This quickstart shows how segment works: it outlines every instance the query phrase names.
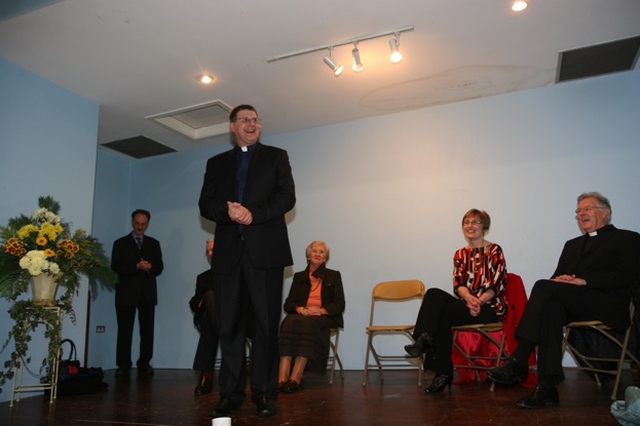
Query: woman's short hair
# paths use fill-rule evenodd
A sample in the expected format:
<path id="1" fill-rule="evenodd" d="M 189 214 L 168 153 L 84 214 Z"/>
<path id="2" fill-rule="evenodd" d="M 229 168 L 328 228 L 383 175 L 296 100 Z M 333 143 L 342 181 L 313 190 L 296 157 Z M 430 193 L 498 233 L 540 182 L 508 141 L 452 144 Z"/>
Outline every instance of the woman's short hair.
<path id="1" fill-rule="evenodd" d="M 324 242 L 320 240 L 315 240 L 310 243 L 307 247 L 305 253 L 307 261 L 308 259 L 309 261 L 311 249 L 316 245 L 320 245 L 324 246 L 326 255 L 325 258 L 325 263 L 328 262 L 330 255 L 330 250 L 328 245 Z"/>
<path id="2" fill-rule="evenodd" d="M 466 220 L 470 218 L 478 219 L 478 220 L 482 226 L 485 233 L 489 230 L 491 222 L 490 216 L 486 211 L 480 210 L 474 208 L 467 211 L 464 215 L 462 219 L 462 226 Z"/>

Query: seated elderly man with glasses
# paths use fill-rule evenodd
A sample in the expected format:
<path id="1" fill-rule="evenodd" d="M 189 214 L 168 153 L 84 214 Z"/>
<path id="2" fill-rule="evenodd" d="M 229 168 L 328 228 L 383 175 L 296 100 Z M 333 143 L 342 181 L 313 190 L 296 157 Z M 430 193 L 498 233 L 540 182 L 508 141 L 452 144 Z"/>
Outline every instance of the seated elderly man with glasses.
<path id="1" fill-rule="evenodd" d="M 516 332 L 519 342 L 510 359 L 502 366 L 489 371 L 488 376 L 497 382 L 512 384 L 527 377 L 528 369 L 527 362 L 530 352 L 538 346 L 537 367 L 539 382 L 528 395 L 518 400 L 517 405 L 527 408 L 536 408 L 559 404 L 559 396 L 556 386 L 564 380 L 562 361 L 563 354 L 562 347 L 564 325 L 572 321 L 597 319 L 616 330 L 623 331 L 629 326 L 629 306 L 631 298 L 631 288 L 639 281 L 640 233 L 618 229 L 611 225 L 611 208 L 609 200 L 597 192 L 588 192 L 580 195 L 577 200 L 576 218 L 583 235 L 566 242 L 556 269 L 551 278 L 537 281 L 534 286 Z"/>

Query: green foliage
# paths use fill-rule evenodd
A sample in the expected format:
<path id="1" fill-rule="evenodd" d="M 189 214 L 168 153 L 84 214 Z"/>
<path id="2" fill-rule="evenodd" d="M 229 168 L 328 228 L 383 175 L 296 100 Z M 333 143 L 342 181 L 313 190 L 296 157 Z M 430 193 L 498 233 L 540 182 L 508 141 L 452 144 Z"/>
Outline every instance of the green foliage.
<path id="1" fill-rule="evenodd" d="M 118 275 L 111 269 L 109 260 L 100 241 L 80 228 L 71 233 L 71 226 L 59 217 L 60 204 L 51 197 L 38 197 L 39 208 L 29 217 L 22 214 L 8 220 L 7 225 L 0 228 L 0 297 L 9 300 L 12 304 L 8 312 L 14 323 L 0 351 L 1 354 L 13 340 L 15 349 L 0 371 L 0 386 L 13 377 L 14 371 L 22 362 L 29 363 L 27 356 L 31 334 L 40 323 L 46 326 L 45 337 L 49 340 L 48 356 L 43 361 L 42 368 L 56 361 L 60 345 L 60 323 L 55 309 L 33 303 L 31 300 L 23 300 L 29 289 L 29 284 L 32 276 L 43 274 L 54 276 L 55 280 L 62 291 L 54 305 L 60 307 L 62 315 L 69 316 L 75 323 L 75 315 L 73 309 L 73 299 L 79 292 L 81 274 L 87 277 L 92 297 L 97 297 L 99 288 L 113 292 Z"/>

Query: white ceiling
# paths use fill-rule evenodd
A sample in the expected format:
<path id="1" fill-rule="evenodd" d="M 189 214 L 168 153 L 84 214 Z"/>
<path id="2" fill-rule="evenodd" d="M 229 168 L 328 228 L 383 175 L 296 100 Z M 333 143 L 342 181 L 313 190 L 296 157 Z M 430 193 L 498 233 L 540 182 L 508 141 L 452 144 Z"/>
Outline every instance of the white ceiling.
<path id="1" fill-rule="evenodd" d="M 250 0 L 65 0 L 0 22 L 0 56 L 100 105 L 99 144 L 142 135 L 180 151 L 228 141 L 228 135 L 194 141 L 149 120 L 145 117 L 219 99 L 232 106 L 242 103 L 254 104 L 262 117 L 263 134 L 268 135 L 368 117 L 552 85 L 556 79 L 558 52 L 640 35 L 640 0 L 529 0 L 529 8 L 517 14 L 510 10 L 510 0 L 326 0 L 322 1 Z M 336 78 L 322 61 L 326 50 L 270 63 L 267 58 L 413 25 L 414 31 L 401 34 L 399 47 L 405 58 L 398 65 L 388 62 L 390 36 L 358 43 L 365 70 L 357 74 L 350 69 L 352 45 L 334 48 L 334 61 L 346 64 L 344 73 Z M 214 74 L 215 82 L 205 87 L 195 79 L 202 72 Z"/>

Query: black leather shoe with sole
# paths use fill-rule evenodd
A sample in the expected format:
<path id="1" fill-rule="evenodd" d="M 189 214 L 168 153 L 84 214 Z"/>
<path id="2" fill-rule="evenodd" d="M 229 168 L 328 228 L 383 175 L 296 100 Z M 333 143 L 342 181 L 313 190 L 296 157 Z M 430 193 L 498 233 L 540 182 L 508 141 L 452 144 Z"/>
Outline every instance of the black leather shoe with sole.
<path id="1" fill-rule="evenodd" d="M 239 410 L 240 406 L 239 404 L 234 404 L 229 398 L 223 397 L 217 402 L 213 408 L 209 410 L 209 414 L 211 418 L 224 417 L 228 417 L 231 413 Z"/>
<path id="2" fill-rule="evenodd" d="M 201 375 L 198 384 L 194 390 L 194 395 L 199 396 L 207 394 L 212 392 L 213 388 L 213 378 Z"/>
<path id="3" fill-rule="evenodd" d="M 266 417 L 275 415 L 277 412 L 275 401 L 269 399 L 265 397 L 261 397 L 256 404 L 257 406 L 257 413 L 259 417 Z"/>
<path id="4" fill-rule="evenodd" d="M 497 382 L 505 384 L 513 384 L 519 381 L 527 379 L 528 373 L 528 366 L 518 364 L 512 357 L 501 366 L 494 368 L 488 371 L 487 374 L 489 378 Z"/>
<path id="5" fill-rule="evenodd" d="M 427 333 L 423 332 L 413 344 L 405 345 L 404 348 L 407 353 L 412 357 L 418 357 L 424 353 L 427 354 L 431 354 L 434 352 L 435 346 L 433 341 Z"/>
<path id="6" fill-rule="evenodd" d="M 516 404 L 522 407 L 529 408 L 540 408 L 546 406 L 556 406 L 560 403 L 557 389 L 555 386 L 539 383 L 532 389 L 531 393 L 524 397 L 519 399 Z"/>

